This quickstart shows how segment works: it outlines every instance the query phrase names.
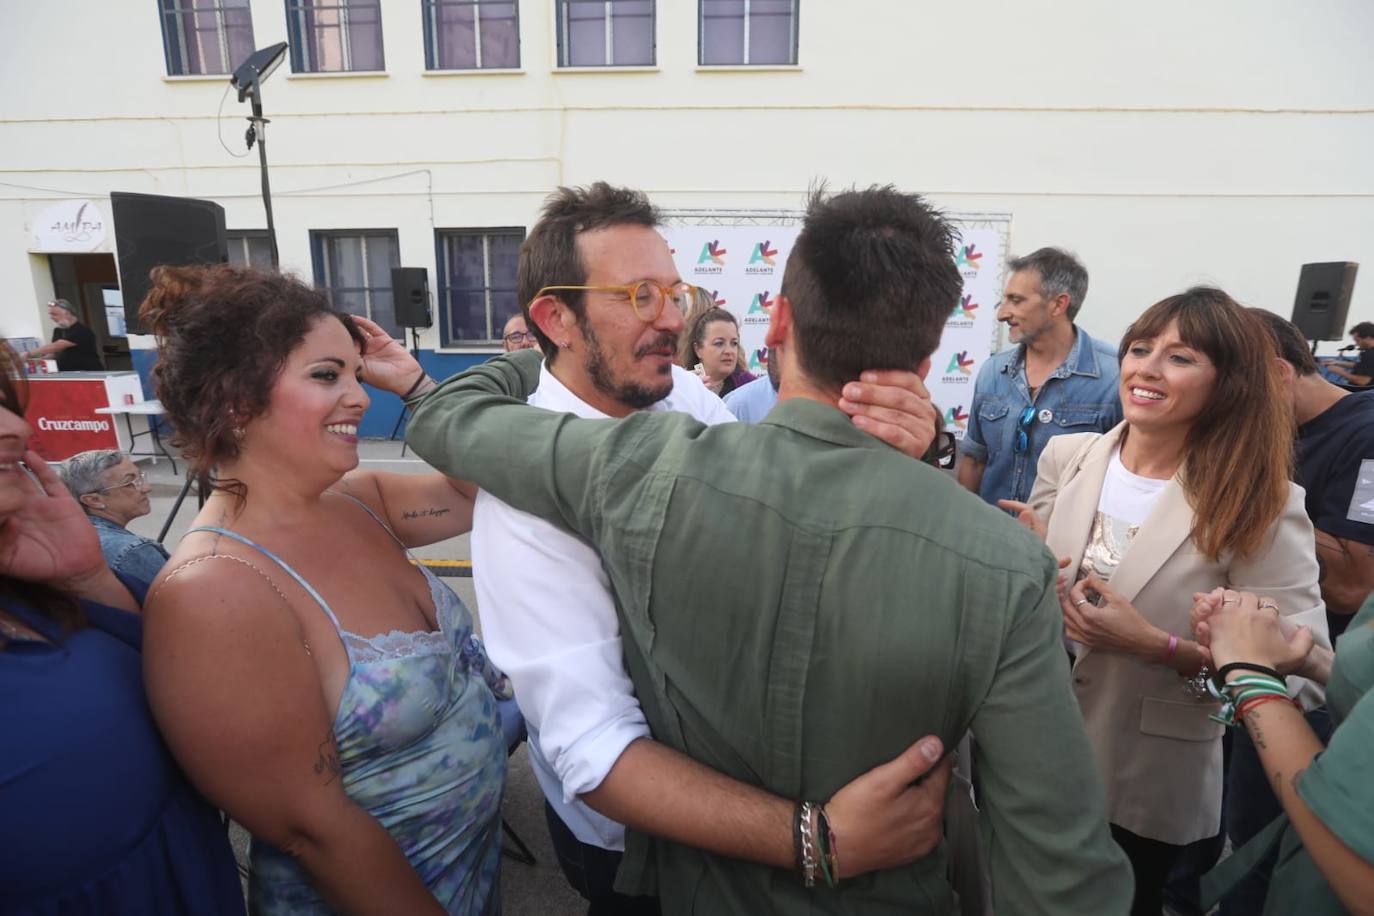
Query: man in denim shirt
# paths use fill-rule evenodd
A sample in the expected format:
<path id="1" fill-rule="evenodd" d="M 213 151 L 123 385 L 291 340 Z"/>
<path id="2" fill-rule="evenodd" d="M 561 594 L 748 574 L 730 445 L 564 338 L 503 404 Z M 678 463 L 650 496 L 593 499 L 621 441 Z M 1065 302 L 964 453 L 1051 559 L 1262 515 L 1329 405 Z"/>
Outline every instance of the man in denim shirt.
<path id="1" fill-rule="evenodd" d="M 1034 484 L 1039 455 L 1050 438 L 1061 433 L 1106 432 L 1122 420 L 1117 353 L 1110 345 L 1093 339 L 1073 322 L 1089 287 L 1087 270 L 1069 253 L 1057 248 L 1042 248 L 1027 256 L 1010 260 L 1010 275 L 996 317 L 1008 326 L 1010 341 L 1018 346 L 998 354 L 984 364 L 977 377 L 958 473 L 959 483 L 991 504 L 1003 500 L 1025 503 Z"/>
<path id="2" fill-rule="evenodd" d="M 129 531 L 126 526 L 132 520 L 148 514 L 151 510 L 148 494 L 151 488 L 144 476 L 129 458 L 115 448 L 81 452 L 65 460 L 58 470 L 63 482 L 80 503 L 96 529 L 106 563 L 121 578 L 137 580 L 146 590 L 168 559 L 168 552 L 157 542 Z"/>

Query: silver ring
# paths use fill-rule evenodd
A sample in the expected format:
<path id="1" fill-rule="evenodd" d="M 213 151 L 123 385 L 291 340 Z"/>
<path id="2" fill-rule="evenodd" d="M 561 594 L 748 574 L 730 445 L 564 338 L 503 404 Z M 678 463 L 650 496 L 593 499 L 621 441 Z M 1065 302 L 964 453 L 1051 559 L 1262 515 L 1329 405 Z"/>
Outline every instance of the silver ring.
<path id="1" fill-rule="evenodd" d="M 1224 598 L 1221 603 L 1223 607 L 1228 604 L 1233 603 L 1240 604 L 1240 598 Z"/>
<path id="2" fill-rule="evenodd" d="M 1090 601 L 1086 598 L 1080 598 L 1078 601 L 1074 602 L 1074 607 L 1076 608 L 1088 603 Z"/>
<path id="3" fill-rule="evenodd" d="M 1278 612 L 1278 608 L 1277 604 L 1271 601 L 1263 601 L 1258 606 L 1259 609 L 1272 609 Z"/>

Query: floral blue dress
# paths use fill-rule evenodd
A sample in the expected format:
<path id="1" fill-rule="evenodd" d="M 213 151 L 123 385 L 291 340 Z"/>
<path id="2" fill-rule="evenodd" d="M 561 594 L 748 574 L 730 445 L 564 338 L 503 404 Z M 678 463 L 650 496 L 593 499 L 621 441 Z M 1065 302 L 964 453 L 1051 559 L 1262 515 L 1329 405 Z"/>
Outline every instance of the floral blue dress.
<path id="1" fill-rule="evenodd" d="M 488 661 L 468 611 L 456 594 L 421 565 L 437 612 L 438 631 L 393 632 L 369 638 L 344 630 L 322 596 L 274 553 L 242 536 L 216 527 L 193 529 L 215 532 L 252 547 L 272 559 L 310 594 L 333 623 L 346 650 L 351 667 L 333 725 L 346 794 L 387 829 L 436 898 L 454 916 L 494 916 L 500 912 L 500 803 L 504 785 L 507 750 L 496 702 L 511 695 L 507 680 Z M 250 909 L 257 915 L 332 913 L 292 857 L 255 837 L 251 856 Z"/>

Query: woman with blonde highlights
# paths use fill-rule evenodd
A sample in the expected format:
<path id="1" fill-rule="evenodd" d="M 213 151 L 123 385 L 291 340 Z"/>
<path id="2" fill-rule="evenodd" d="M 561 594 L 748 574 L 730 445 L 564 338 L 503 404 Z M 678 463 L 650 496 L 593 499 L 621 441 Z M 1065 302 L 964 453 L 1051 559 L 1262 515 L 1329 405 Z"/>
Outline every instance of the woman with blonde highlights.
<path id="1" fill-rule="evenodd" d="M 1260 321 L 1218 289 L 1198 287 L 1156 303 L 1128 329 L 1119 350 L 1124 422 L 1106 434 L 1065 435 L 1051 440 L 1040 460 L 1030 504 L 1002 503 L 1041 533 L 1064 567 L 1059 590 L 1073 665 L 1073 684 L 1107 789 L 1113 835 L 1131 859 L 1137 883 L 1133 913 L 1159 915 L 1161 891 L 1172 863 L 1184 845 L 1219 833 L 1223 727 L 1208 717 L 1218 706 L 1195 679 L 1209 659 L 1190 631 L 1188 595 L 1221 586 L 1263 592 L 1325 640 L 1324 609 L 1319 595 L 1312 526 L 1304 511 L 1302 491 L 1289 482 L 1294 421 L 1280 379 L 1269 334 Z"/>

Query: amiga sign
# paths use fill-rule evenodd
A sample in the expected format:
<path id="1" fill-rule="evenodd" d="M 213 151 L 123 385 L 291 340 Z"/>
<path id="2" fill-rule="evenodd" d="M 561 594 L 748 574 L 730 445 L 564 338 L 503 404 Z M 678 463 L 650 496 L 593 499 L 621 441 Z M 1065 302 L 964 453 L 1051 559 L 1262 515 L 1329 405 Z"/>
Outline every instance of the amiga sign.
<path id="1" fill-rule="evenodd" d="M 84 253 L 108 250 L 107 239 L 107 225 L 104 215 L 92 201 L 83 199 L 56 203 L 44 209 L 33 219 L 30 251 L 36 253 Z"/>

